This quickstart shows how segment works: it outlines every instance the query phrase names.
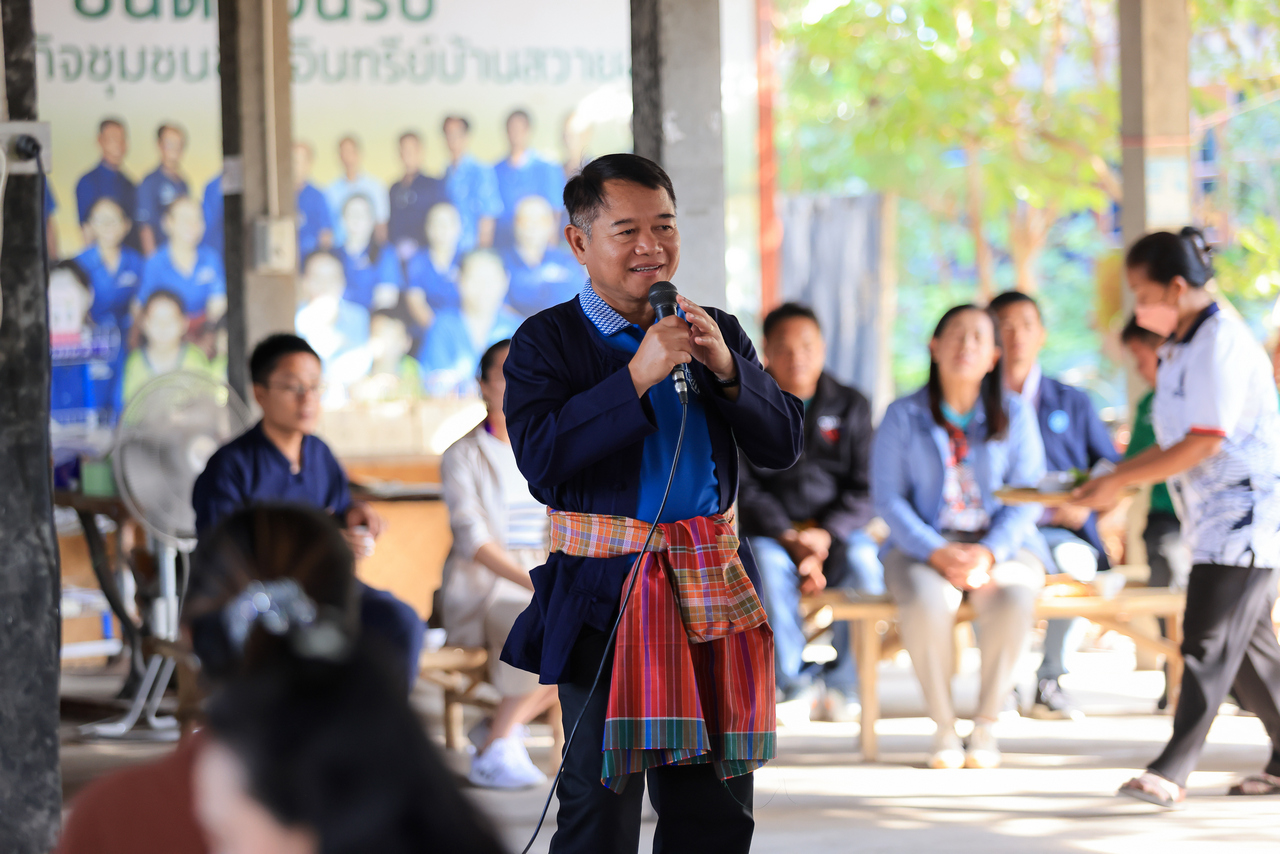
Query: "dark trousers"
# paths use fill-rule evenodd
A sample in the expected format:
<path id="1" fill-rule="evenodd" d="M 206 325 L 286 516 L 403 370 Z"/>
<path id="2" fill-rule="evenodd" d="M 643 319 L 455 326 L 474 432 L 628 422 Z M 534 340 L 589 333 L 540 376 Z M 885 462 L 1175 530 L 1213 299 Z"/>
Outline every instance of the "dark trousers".
<path id="1" fill-rule="evenodd" d="M 1180 589 L 1185 587 L 1190 569 L 1190 549 L 1182 542 L 1180 521 L 1176 515 L 1161 511 L 1151 511 L 1148 516 L 1143 536 L 1150 573 L 1147 583 L 1149 587 L 1174 587 Z M 1158 618 L 1162 635 L 1168 637 L 1164 618 Z"/>
<path id="2" fill-rule="evenodd" d="M 567 747 L 558 795 L 557 829 L 550 843 L 550 854 L 632 854 L 638 850 L 641 812 L 646 777 L 658 819 L 653 848 L 655 854 L 744 854 L 749 851 L 754 827 L 752 812 L 753 782 L 750 774 L 721 782 L 710 764 L 662 767 L 631 776 L 621 794 L 609 790 L 600 783 L 604 727 L 612 666 L 611 649 L 596 693 L 587 700 L 594 676 L 605 652 L 607 634 L 585 627 L 571 654 L 567 681 L 558 685 L 567 737 L 582 712 L 582 718 L 572 744 Z"/>
<path id="3" fill-rule="evenodd" d="M 395 668 L 395 672 L 407 675 L 407 690 L 411 690 L 418 677 L 418 662 L 422 651 L 425 635 L 425 624 L 413 608 L 389 592 L 373 588 L 362 582 L 357 582 L 360 604 L 361 627 L 367 636 L 379 642 Z"/>
<path id="4" fill-rule="evenodd" d="M 1232 686 L 1243 708 L 1257 714 L 1272 741 L 1272 756 L 1265 772 L 1280 776 L 1280 646 L 1269 616 L 1276 597 L 1276 571 L 1266 568 L 1198 564 L 1192 568 L 1188 585 L 1182 649 L 1186 665 L 1171 740 L 1149 770 L 1183 787 L 1194 768 L 1219 706 Z"/>

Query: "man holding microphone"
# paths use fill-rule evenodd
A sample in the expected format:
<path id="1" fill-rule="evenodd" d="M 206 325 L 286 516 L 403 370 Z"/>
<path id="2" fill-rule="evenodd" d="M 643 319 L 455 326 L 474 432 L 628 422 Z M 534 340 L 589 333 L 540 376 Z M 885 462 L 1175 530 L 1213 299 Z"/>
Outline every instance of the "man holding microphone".
<path id="1" fill-rule="evenodd" d="M 531 571 L 536 595 L 509 635 L 502 660 L 539 674 L 542 684 L 558 684 L 568 733 L 558 816 L 551 852 L 635 852 L 639 841 L 641 801 L 647 776 L 658 817 L 657 846 L 665 852 L 747 852 L 753 831 L 751 771 L 772 757 L 774 749 L 772 638 L 756 593 L 759 579 L 749 548 L 738 542 L 729 513 L 737 492 L 738 449 L 762 468 L 788 468 L 802 447 L 803 407 L 762 370 L 747 336 L 733 316 L 678 298 L 679 316 L 660 316 L 649 300 L 651 286 L 675 278 L 680 252 L 674 189 L 662 168 L 637 155 L 613 154 L 591 162 L 565 187 L 566 240 L 591 277 L 577 297 L 529 318 L 514 336 L 506 365 L 506 419 L 517 461 L 534 497 L 551 509 L 552 552 L 547 564 Z M 690 381 L 686 413 L 671 375 L 677 365 L 687 365 Z"/>

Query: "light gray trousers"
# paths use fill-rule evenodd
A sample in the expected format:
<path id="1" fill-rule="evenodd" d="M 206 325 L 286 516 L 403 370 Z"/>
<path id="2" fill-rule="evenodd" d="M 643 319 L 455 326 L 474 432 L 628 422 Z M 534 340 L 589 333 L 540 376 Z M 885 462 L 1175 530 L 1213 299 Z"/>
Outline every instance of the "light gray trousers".
<path id="1" fill-rule="evenodd" d="M 899 608 L 899 630 L 922 688 L 928 712 L 939 728 L 954 728 L 956 719 L 951 692 L 954 656 L 954 619 L 964 595 L 932 567 L 893 548 L 883 559 L 886 586 Z M 1044 566 L 1030 553 L 1023 550 L 1012 560 L 997 564 L 992 570 L 990 583 L 967 594 L 976 614 L 976 632 L 981 658 L 979 706 L 975 717 L 995 721 L 1013 684 L 1014 670 L 1033 624 L 1033 606 L 1044 581 Z"/>

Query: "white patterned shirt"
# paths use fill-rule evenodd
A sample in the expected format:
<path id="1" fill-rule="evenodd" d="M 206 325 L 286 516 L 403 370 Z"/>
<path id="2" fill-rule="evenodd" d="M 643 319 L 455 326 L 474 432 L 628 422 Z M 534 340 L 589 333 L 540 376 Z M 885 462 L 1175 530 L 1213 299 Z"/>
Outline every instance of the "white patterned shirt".
<path id="1" fill-rule="evenodd" d="M 1159 446 L 1167 450 L 1189 435 L 1219 436 L 1223 441 L 1220 452 L 1168 480 L 1168 486 L 1196 564 L 1280 567 L 1280 410 L 1272 367 L 1263 349 L 1242 321 L 1224 315 L 1214 303 L 1203 313 L 1185 336 L 1162 347 L 1153 408 L 1153 422 Z"/>

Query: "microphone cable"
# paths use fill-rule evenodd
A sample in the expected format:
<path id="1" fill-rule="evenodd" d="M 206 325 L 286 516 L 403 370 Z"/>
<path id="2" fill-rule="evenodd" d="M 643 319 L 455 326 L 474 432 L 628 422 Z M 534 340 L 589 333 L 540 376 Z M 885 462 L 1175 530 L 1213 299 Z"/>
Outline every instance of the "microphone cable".
<path id="1" fill-rule="evenodd" d="M 520 854 L 528 854 L 543 826 L 551 801 L 555 794 L 563 774 L 566 759 L 579 726 L 599 685 L 605 666 L 615 642 L 619 626 L 634 587 L 640 565 L 644 558 L 663 513 L 671 492 L 677 465 L 681 452 L 686 430 L 688 414 L 688 403 L 686 398 L 682 403 L 682 412 L 678 438 L 664 494 L 655 518 L 649 529 L 643 546 L 638 554 L 630 572 L 630 577 L 619 608 L 619 612 L 613 623 L 601 660 L 584 704 L 568 734 L 562 754 L 561 761 L 533 834 Z"/>

